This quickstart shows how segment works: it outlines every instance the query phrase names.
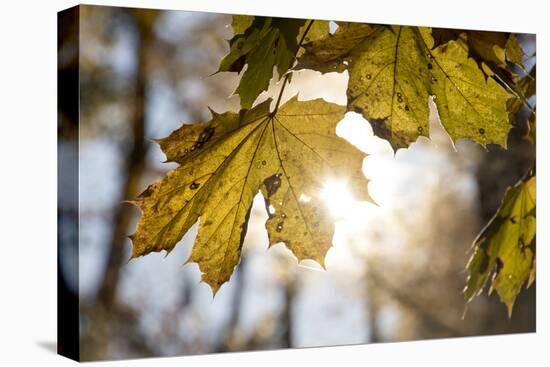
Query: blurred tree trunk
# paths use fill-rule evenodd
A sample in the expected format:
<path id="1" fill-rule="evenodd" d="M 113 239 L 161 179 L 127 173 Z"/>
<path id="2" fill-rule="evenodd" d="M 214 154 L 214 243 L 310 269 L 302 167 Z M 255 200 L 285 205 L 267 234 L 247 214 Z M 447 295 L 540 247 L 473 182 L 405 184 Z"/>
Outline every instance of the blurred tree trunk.
<path id="1" fill-rule="evenodd" d="M 282 348 L 291 348 L 294 346 L 293 337 L 293 327 L 294 323 L 293 318 L 293 308 L 296 291 L 296 286 L 297 286 L 294 274 L 288 276 L 288 279 L 284 287 L 284 307 L 283 312 L 281 316 L 281 323 L 283 328 L 282 341 Z"/>
<path id="2" fill-rule="evenodd" d="M 115 214 L 113 220 L 114 225 L 108 251 L 106 268 L 97 294 L 95 303 L 90 312 L 87 334 L 83 337 L 82 360 L 110 358 L 108 347 L 113 331 L 116 327 L 113 323 L 113 316 L 116 306 L 116 296 L 118 288 L 121 268 L 125 261 L 125 246 L 128 228 L 132 217 L 132 209 L 130 205 L 120 204 Z M 127 18 L 133 19 L 136 32 L 136 55 L 137 65 L 135 83 L 135 92 L 133 104 L 133 115 L 131 123 L 131 130 L 132 138 L 125 155 L 122 175 L 125 179 L 119 202 L 136 197 L 139 193 L 139 180 L 144 170 L 146 149 L 145 132 L 145 119 L 147 76 L 147 56 L 154 42 L 153 26 L 154 18 L 137 11 Z"/>
<path id="3" fill-rule="evenodd" d="M 370 343 L 377 343 L 382 341 L 378 324 L 377 320 L 379 316 L 379 295 L 377 291 L 378 286 L 375 282 L 371 273 L 371 265 L 372 261 L 367 261 L 367 267 L 365 271 L 364 278 L 364 283 L 366 286 L 366 295 L 365 297 L 367 306 L 368 322 L 368 328 L 369 332 L 366 340 Z"/>
<path id="4" fill-rule="evenodd" d="M 223 334 L 217 345 L 213 349 L 215 353 L 243 350 L 243 342 L 239 337 L 239 327 L 240 313 L 242 306 L 242 302 L 244 294 L 247 261 L 247 255 L 243 252 L 240 262 L 238 267 L 235 268 L 236 276 L 232 280 L 234 284 L 230 314 Z"/>

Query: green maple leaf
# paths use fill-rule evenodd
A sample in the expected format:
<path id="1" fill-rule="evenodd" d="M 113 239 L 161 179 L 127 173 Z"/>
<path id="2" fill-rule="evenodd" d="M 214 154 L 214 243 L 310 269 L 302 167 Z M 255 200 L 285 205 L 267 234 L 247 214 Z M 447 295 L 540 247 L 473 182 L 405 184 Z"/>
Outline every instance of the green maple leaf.
<path id="1" fill-rule="evenodd" d="M 515 64 L 522 65 L 524 53 L 522 48 L 515 34 L 511 33 L 508 38 L 505 45 L 506 59 L 508 61 Z"/>
<path id="2" fill-rule="evenodd" d="M 150 186 L 135 202 L 143 211 L 134 236 L 132 257 L 142 256 L 153 251 L 171 251 L 193 224 L 200 218 L 198 233 L 189 261 L 198 263 L 204 281 L 210 285 L 214 293 L 228 280 L 239 261 L 253 199 L 260 191 L 265 200 L 269 218 L 266 223 L 270 246 L 283 241 L 299 260 L 312 259 L 323 265 L 325 255 L 331 245 L 334 228 L 333 222 L 319 196 L 324 181 L 333 177 L 347 178 L 349 187 L 358 200 L 368 199 L 366 180 L 362 172 L 363 153 L 336 135 L 336 125 L 344 116 L 345 108 L 320 99 L 300 102 L 295 97 L 283 105 L 275 114 L 269 112 L 270 99 L 249 110 L 243 110 L 239 113 L 214 114 L 208 123 L 184 125 L 166 138 L 158 141 L 168 160 L 179 163 L 179 167 L 169 172 L 163 180 Z"/>
<path id="3" fill-rule="evenodd" d="M 488 279 L 491 275 L 491 288 L 497 291 L 502 302 L 506 304 L 510 316 L 515 300 L 523 285 L 527 282 L 528 286 L 535 280 L 535 257 L 536 249 L 535 245 L 536 229 L 536 177 L 534 176 L 508 189 L 505 195 L 501 206 L 495 215 L 474 241 L 473 253 L 467 265 L 468 277 L 464 293 L 465 299 L 469 302 L 478 294 L 482 292 Z"/>
<path id="4" fill-rule="evenodd" d="M 525 138 L 533 144 L 536 144 L 536 108 L 531 106 L 528 100 L 536 94 L 536 67 L 533 67 L 529 74 L 518 80 L 514 85 L 514 90 L 518 97 L 514 99 L 509 100 L 507 107 L 510 115 L 510 120 L 514 122 L 517 114 L 524 105 L 527 105 L 531 111 L 527 123 L 528 130 Z"/>
<path id="5" fill-rule="evenodd" d="M 261 91 L 266 91 L 273 76 L 273 69 L 276 68 L 279 79 L 290 69 L 295 60 L 295 56 L 299 53 L 299 44 L 300 40 L 308 41 L 328 34 L 329 29 L 327 21 L 315 21 L 309 28 L 304 19 L 296 19 L 261 17 L 242 16 L 234 16 L 232 25 L 234 36 L 229 42 L 231 51 L 221 60 L 218 72 L 241 72 L 245 65 L 249 65 L 242 76 L 235 93 L 241 97 L 241 108 L 250 109 Z"/>
<path id="6" fill-rule="evenodd" d="M 388 140 L 395 149 L 405 147 L 422 135 L 428 136 L 428 98 L 434 96 L 442 124 L 453 140 L 464 138 L 471 139 L 483 145 L 494 143 L 506 146 L 507 133 L 511 127 L 506 109 L 506 104 L 511 95 L 491 77 L 487 77 L 472 58 L 468 57 L 468 46 L 461 40 L 450 40 L 437 46 L 429 28 L 401 26 L 385 26 L 350 23 L 342 23 L 335 33 L 304 45 L 306 52 L 298 59 L 297 69 L 307 68 L 324 72 L 349 70 L 348 109 L 361 112 L 371 123 L 376 134 Z"/>
<path id="7" fill-rule="evenodd" d="M 306 53 L 299 61 L 298 68 L 311 68 L 324 72 L 349 70 L 348 107 L 362 114 L 373 123 L 373 128 L 378 136 L 388 139 L 395 148 L 407 146 L 416 139 L 418 135 L 428 135 L 428 103 L 430 80 L 423 45 L 418 42 L 415 27 L 393 27 L 373 26 L 366 24 L 344 23 L 338 29 L 334 35 L 306 45 Z"/>
<path id="8" fill-rule="evenodd" d="M 460 40 L 466 43 L 469 49 L 471 56 L 475 57 L 478 61 L 484 63 L 494 71 L 498 68 L 506 69 L 510 63 L 521 65 L 523 57 L 523 51 L 514 33 L 496 32 L 488 31 L 460 30 L 437 28 L 432 28 L 432 35 L 435 41 L 435 47 L 453 40 Z"/>
<path id="9" fill-rule="evenodd" d="M 244 34 L 245 30 L 251 26 L 254 20 L 254 16 L 246 15 L 233 15 L 232 17 L 232 21 L 231 26 L 233 31 L 233 35 L 235 36 L 243 34 Z"/>
<path id="10" fill-rule="evenodd" d="M 505 33 L 500 32 L 482 31 L 466 31 L 460 33 L 462 40 L 466 42 L 469 48 L 478 54 L 485 62 L 494 64 L 500 67 L 506 67 L 507 62 L 506 57 L 506 43 L 508 38 Z"/>
<path id="11" fill-rule="evenodd" d="M 429 32 L 424 28 L 422 35 L 429 49 L 428 53 L 430 61 L 432 78 L 432 89 L 441 122 L 453 140 L 464 138 L 470 139 L 484 146 L 488 144 L 498 144 L 505 147 L 508 133 L 511 127 L 506 106 L 512 95 L 491 77 L 487 77 L 472 58 L 468 57 L 468 49 L 465 43 L 461 41 L 452 41 L 434 48 Z"/>
<path id="12" fill-rule="evenodd" d="M 242 76 L 235 93 L 240 95 L 242 108 L 249 109 L 262 91 L 266 90 L 273 75 L 273 70 L 275 66 L 280 77 L 291 67 L 298 48 L 298 43 L 296 39 L 305 20 L 277 18 L 255 17 L 243 33 L 236 34 L 230 41 L 230 52 L 222 59 L 218 71 L 241 72 L 245 65 L 249 65 Z M 234 31 L 242 31 L 250 19 L 241 17 L 236 19 L 233 24 Z"/>

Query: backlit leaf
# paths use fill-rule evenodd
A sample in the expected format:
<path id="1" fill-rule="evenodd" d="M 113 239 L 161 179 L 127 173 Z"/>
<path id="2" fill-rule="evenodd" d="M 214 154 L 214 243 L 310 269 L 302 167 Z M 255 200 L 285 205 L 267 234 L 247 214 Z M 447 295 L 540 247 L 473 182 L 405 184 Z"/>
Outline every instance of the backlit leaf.
<path id="1" fill-rule="evenodd" d="M 416 29 L 412 27 L 394 27 L 381 29 L 359 48 L 355 49 L 349 62 L 348 108 L 361 112 L 373 125 L 373 129 L 378 136 L 388 139 L 394 148 L 406 147 L 421 135 L 428 135 L 428 123 L 429 113 L 428 100 L 430 88 L 429 72 L 423 48 L 416 36 Z"/>
<path id="2" fill-rule="evenodd" d="M 432 77 L 432 89 L 441 122 L 452 139 L 466 138 L 477 142 L 482 145 L 497 144 L 506 147 L 507 134 L 511 126 L 506 108 L 507 101 L 512 97 L 506 90 L 491 77 L 486 77 L 475 61 L 468 57 L 468 48 L 462 41 L 451 41 L 432 49 L 431 36 L 426 32 L 422 32 L 429 49 L 429 66 Z"/>
<path id="3" fill-rule="evenodd" d="M 495 215 L 474 241 L 473 253 L 467 265 L 468 277 L 464 292 L 465 300 L 470 301 L 478 294 L 482 292 L 488 279 L 490 278 L 491 288 L 497 291 L 502 302 L 507 305 L 509 315 L 511 315 L 515 300 L 525 282 L 532 283 L 535 275 L 535 257 L 536 249 L 535 245 L 536 229 L 536 178 L 534 176 L 508 189 L 505 195 L 501 206 Z"/>
<path id="4" fill-rule="evenodd" d="M 515 123 L 516 117 L 518 113 L 522 107 L 528 105 L 530 108 L 529 100 L 536 92 L 536 67 L 533 67 L 529 74 L 524 75 L 522 78 L 517 78 L 513 82 L 508 84 L 513 88 L 514 93 L 517 97 L 509 100 L 507 104 L 507 109 L 509 113 L 512 123 Z"/>
<path id="5" fill-rule="evenodd" d="M 492 68 L 498 67 L 504 69 L 511 63 L 522 65 L 523 51 L 514 33 L 485 31 L 463 30 L 436 28 L 432 28 L 432 35 L 435 41 L 434 46 L 435 47 L 453 40 L 457 41 L 461 40 L 467 44 L 469 50 L 470 56 L 474 57 L 478 62 L 482 62 Z"/>
<path id="6" fill-rule="evenodd" d="M 516 37 L 514 33 L 510 34 L 505 46 L 506 52 L 506 59 L 511 62 L 516 64 L 521 65 L 523 60 L 523 51 L 519 42 Z"/>
<path id="7" fill-rule="evenodd" d="M 335 34 L 304 45 L 306 52 L 298 61 L 297 69 L 310 68 L 324 73 L 334 71 L 339 72 L 349 70 L 348 109 L 361 111 L 366 119 L 370 121 L 376 134 L 388 140 L 395 149 L 405 147 L 422 135 L 428 136 L 428 98 L 434 96 L 442 124 L 453 140 L 464 138 L 471 139 L 483 145 L 493 143 L 506 146 L 506 137 L 511 126 L 508 119 L 506 104 L 511 95 L 491 77 L 487 78 L 474 59 L 468 57 L 468 47 L 460 38 L 446 40 L 437 46 L 429 28 L 398 26 L 382 26 L 352 23 L 342 23 Z M 482 41 L 474 33 L 471 39 Z"/>
<path id="8" fill-rule="evenodd" d="M 235 93 L 240 95 L 242 108 L 249 109 L 262 91 L 266 90 L 273 75 L 273 68 L 276 67 L 280 78 L 291 67 L 298 48 L 297 38 L 301 28 L 305 24 L 305 20 L 280 18 L 260 17 L 255 17 L 244 33 L 236 34 L 230 41 L 230 53 L 222 59 L 218 71 L 224 71 L 241 72 L 245 65 L 249 65 L 242 76 Z M 249 18 L 239 18 L 234 23 L 234 29 L 241 32 Z"/>
<path id="9" fill-rule="evenodd" d="M 506 67 L 506 54 L 505 49 L 508 38 L 505 33 L 500 32 L 482 31 L 465 31 L 461 32 L 462 40 L 467 44 L 468 48 L 472 50 L 486 62 L 494 64 L 500 67 Z"/>
<path id="10" fill-rule="evenodd" d="M 331 72 L 341 72 L 346 70 L 348 62 L 352 57 L 351 53 L 357 46 L 364 42 L 380 29 L 380 27 L 361 23 L 350 23 L 342 22 L 334 34 L 326 34 L 325 36 L 311 42 L 304 44 L 305 53 L 299 59 L 295 69 L 313 69 L 324 73 Z"/>
<path id="11" fill-rule="evenodd" d="M 243 34 L 246 30 L 251 25 L 254 20 L 254 16 L 246 15 L 233 15 L 232 17 L 232 21 L 231 26 L 233 31 L 233 35 L 235 36 L 241 34 Z"/>
<path id="12" fill-rule="evenodd" d="M 331 245 L 334 228 L 334 224 L 319 196 L 325 181 L 335 177 L 347 180 L 349 188 L 358 200 L 368 199 L 366 180 L 361 170 L 364 154 L 336 135 L 336 125 L 344 116 L 345 108 L 320 99 L 301 102 L 294 98 L 280 107 L 274 116 L 269 110 L 271 99 L 249 110 L 238 113 L 214 114 L 208 123 L 184 125 L 166 138 L 158 141 L 168 160 L 179 163 L 179 167 L 169 172 L 163 180 L 150 186 L 134 203 L 142 209 L 142 216 L 133 237 L 133 258 L 164 249 L 169 253 L 195 222 L 200 219 L 198 234 L 189 261 L 198 263 L 204 281 L 210 285 L 214 293 L 229 279 L 239 261 L 253 199 L 259 191 L 264 197 L 269 216 L 266 224 L 270 245 L 283 241 L 299 260 L 312 259 L 323 265 L 325 254 Z"/>
<path id="13" fill-rule="evenodd" d="M 253 104 L 260 93 L 268 88 L 269 83 L 273 76 L 273 70 L 276 66 L 278 78 L 282 77 L 292 65 L 299 50 L 299 40 L 309 41 L 328 34 L 329 28 L 327 21 L 314 21 L 310 28 L 304 19 L 296 19 L 261 17 L 243 16 L 237 15 L 233 17 L 232 25 L 234 36 L 229 42 L 230 46 L 230 53 L 223 58 L 219 67 L 219 72 L 240 72 L 248 65 L 242 76 L 235 93 L 240 95 L 242 108 L 249 109 Z"/>

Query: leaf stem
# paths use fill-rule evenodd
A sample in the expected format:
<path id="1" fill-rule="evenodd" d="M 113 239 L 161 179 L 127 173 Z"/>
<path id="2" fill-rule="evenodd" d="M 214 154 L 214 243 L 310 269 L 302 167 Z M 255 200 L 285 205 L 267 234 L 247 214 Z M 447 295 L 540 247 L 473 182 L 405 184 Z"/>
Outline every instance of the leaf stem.
<path id="1" fill-rule="evenodd" d="M 289 82 L 290 77 L 292 74 L 292 72 L 287 72 L 283 80 L 281 88 L 279 93 L 274 110 L 269 114 L 273 117 L 274 117 L 278 110 L 283 94 L 285 88 L 287 83 Z M 299 42 L 296 50 L 296 54 L 294 56 L 294 60 L 295 60 L 300 49 L 306 37 L 314 22 L 314 20 L 310 20 Z"/>
<path id="2" fill-rule="evenodd" d="M 287 73 L 285 76 L 285 78 L 283 80 L 282 86 L 279 93 L 274 110 L 271 112 L 271 116 L 274 117 L 277 111 L 280 104 L 285 87 L 291 74 L 292 73 Z"/>

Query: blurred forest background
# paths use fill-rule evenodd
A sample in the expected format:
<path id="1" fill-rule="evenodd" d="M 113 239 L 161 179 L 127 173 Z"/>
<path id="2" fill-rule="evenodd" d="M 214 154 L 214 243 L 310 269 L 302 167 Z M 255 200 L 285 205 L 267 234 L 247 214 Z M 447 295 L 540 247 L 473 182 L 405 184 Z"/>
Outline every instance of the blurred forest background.
<path id="1" fill-rule="evenodd" d="M 230 282 L 224 285 L 214 299 L 208 286 L 200 283 L 199 268 L 194 264 L 184 265 L 197 231 L 190 231 L 170 255 L 154 254 L 128 262 L 132 242 L 126 237 L 133 232 L 139 214 L 136 208 L 121 202 L 134 198 L 151 183 L 163 177 L 175 165 L 163 163 L 165 157 L 151 139 L 165 137 L 184 122 L 208 121 L 210 107 L 216 111 L 239 110 L 238 96 L 229 98 L 237 84 L 239 75 L 224 73 L 212 75 L 229 48 L 225 40 L 231 38 L 231 15 L 174 11 L 142 10 L 110 7 L 80 6 L 79 52 L 75 52 L 76 33 L 61 28 L 60 64 L 80 65 L 80 132 L 75 131 L 79 113 L 61 110 L 59 149 L 74 142 L 80 134 L 79 163 L 80 182 L 79 285 L 61 279 L 80 301 L 81 356 L 83 360 L 110 359 L 398 341 L 535 331 L 535 286 L 520 294 L 511 320 L 495 294 L 476 298 L 463 320 L 464 302 L 461 292 L 466 280 L 464 270 L 472 240 L 498 207 L 506 187 L 515 183 L 534 163 L 534 146 L 520 138 L 526 133 L 518 126 L 510 132 L 508 151 L 491 145 L 487 151 L 465 140 L 453 146 L 434 114 L 431 123 L 431 140 L 422 138 L 408 149 L 399 150 L 395 157 L 388 143 L 373 136 L 370 125 L 358 115 L 348 112 L 338 131 L 368 154 L 363 166 L 371 194 L 380 206 L 364 203 L 349 203 L 341 209 L 341 198 L 327 198 L 337 221 L 333 248 L 328 252 L 326 272 L 314 263 L 298 262 L 282 244 L 267 250 L 267 236 L 263 224 L 267 217 L 262 200 L 255 200 L 241 262 Z M 347 74 L 304 72 L 297 74 L 284 95 L 286 99 L 299 92 L 302 100 L 321 97 L 345 105 Z M 518 35 L 527 56 L 535 53 L 534 35 Z M 78 220 L 79 212 L 60 206 L 59 223 Z M 536 60 L 525 58 L 528 70 Z M 62 246 L 72 246 L 61 236 Z M 278 87 L 273 84 L 265 97 Z M 62 267 L 70 262 L 60 259 Z"/>

